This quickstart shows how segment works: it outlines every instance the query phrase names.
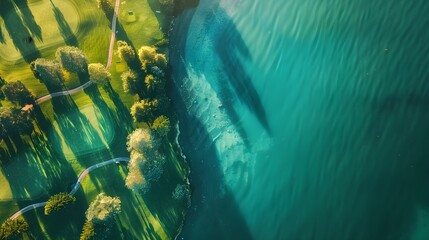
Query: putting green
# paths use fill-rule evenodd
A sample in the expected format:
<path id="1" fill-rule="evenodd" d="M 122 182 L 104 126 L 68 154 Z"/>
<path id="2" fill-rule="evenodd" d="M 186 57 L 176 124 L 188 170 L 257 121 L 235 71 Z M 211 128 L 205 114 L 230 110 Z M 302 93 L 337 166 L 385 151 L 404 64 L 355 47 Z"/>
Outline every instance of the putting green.
<path id="1" fill-rule="evenodd" d="M 39 51 L 58 44 L 71 37 L 77 32 L 80 18 L 77 10 L 74 4 L 69 1 L 55 1 L 55 6 L 49 1 L 35 1 L 22 8 L 27 10 L 21 10 L 21 6 L 16 6 L 8 12 L 1 23 L 0 31 L 4 38 L 4 43 L 0 43 L 0 58 L 4 61 L 16 61 L 22 59 L 22 55 L 27 55 L 39 50 Z M 34 19 L 26 14 L 33 14 Z"/>

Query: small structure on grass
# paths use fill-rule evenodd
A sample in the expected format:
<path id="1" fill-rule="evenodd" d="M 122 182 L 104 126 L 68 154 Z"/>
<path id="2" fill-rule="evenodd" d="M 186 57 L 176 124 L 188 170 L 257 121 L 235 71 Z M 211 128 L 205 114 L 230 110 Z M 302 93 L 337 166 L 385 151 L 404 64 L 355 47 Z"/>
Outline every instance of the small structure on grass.
<path id="1" fill-rule="evenodd" d="M 137 20 L 136 17 L 136 16 L 133 11 L 128 11 L 127 15 L 127 19 L 126 22 L 129 23 L 135 22 Z"/>

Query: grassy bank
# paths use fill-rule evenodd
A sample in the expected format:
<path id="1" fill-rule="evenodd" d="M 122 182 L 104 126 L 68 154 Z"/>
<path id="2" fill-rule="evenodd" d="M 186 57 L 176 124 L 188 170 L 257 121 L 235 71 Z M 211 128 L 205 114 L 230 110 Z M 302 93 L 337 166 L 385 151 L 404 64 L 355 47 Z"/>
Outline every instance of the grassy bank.
<path id="1" fill-rule="evenodd" d="M 112 76 L 111 89 L 107 91 L 94 85 L 79 93 L 72 96 L 55 98 L 42 104 L 34 110 L 36 117 L 36 130 L 32 135 L 13 142 L 15 148 L 11 149 L 2 142 L 1 147 L 6 150 L 2 158 L 7 162 L 1 167 L 0 178 L 0 222 L 4 220 L 20 208 L 35 202 L 46 201 L 51 194 L 70 190 L 70 186 L 84 169 L 96 163 L 118 157 L 129 156 L 125 145 L 127 136 L 134 128 L 129 109 L 135 100 L 133 96 L 123 93 L 120 75 L 124 65 L 115 55 L 110 70 Z M 110 33 L 110 23 L 102 11 L 96 7 L 96 1 L 77 0 L 59 1 L 39 0 L 15 1 L 16 7 L 9 2 L 8 8 L 0 7 L 0 74 L 8 81 L 21 80 L 29 90 L 39 97 L 49 93 L 46 87 L 35 79 L 29 67 L 29 59 L 35 55 L 53 60 L 57 46 L 75 45 L 84 51 L 91 62 L 106 63 Z M 142 197 L 125 188 L 124 181 L 127 170 L 125 166 L 114 165 L 95 170 L 83 180 L 81 189 L 76 196 L 78 200 L 74 206 L 51 216 L 45 216 L 42 209 L 23 214 L 30 227 L 29 238 L 44 239 L 68 239 L 72 236 L 78 236 L 85 220 L 85 210 L 96 195 L 102 192 L 121 198 L 123 208 L 111 235 L 116 239 L 173 238 L 183 218 L 182 213 L 186 206 L 186 201 L 172 200 L 172 193 L 177 184 L 184 184 L 187 173 L 187 167 L 174 144 L 166 142 L 163 149 L 167 157 L 166 168 L 161 180 L 153 186 L 153 190 Z M 118 32 L 118 40 L 126 39 L 136 47 L 153 44 L 163 39 L 163 34 L 159 28 L 160 19 L 146 1 L 129 0 L 120 5 L 119 22 L 122 31 Z M 80 85 L 78 77 L 71 74 L 66 76 L 66 87 L 70 89 Z M 127 22 L 128 11 L 133 11 L 137 21 Z M 28 46 L 22 43 L 27 35 L 31 36 L 34 42 Z M 11 26 L 15 26 L 21 33 L 13 33 Z M 5 101 L 1 101 L 4 106 L 10 105 Z M 16 59 L 16 54 L 22 56 Z M 17 26 L 24 26 L 20 30 Z"/>

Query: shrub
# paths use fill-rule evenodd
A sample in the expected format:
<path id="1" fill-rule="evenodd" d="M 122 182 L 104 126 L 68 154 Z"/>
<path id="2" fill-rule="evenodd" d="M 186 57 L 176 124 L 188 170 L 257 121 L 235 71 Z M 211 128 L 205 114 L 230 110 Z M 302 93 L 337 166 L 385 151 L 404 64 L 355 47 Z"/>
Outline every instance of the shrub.
<path id="1" fill-rule="evenodd" d="M 52 213 L 53 212 L 58 211 L 64 208 L 69 204 L 74 203 L 76 200 L 76 198 L 68 193 L 63 192 L 54 195 L 50 197 L 45 206 L 44 211 L 45 215 L 48 215 Z"/>
<path id="2" fill-rule="evenodd" d="M 153 130 L 161 136 L 164 137 L 169 133 L 170 129 L 170 121 L 166 116 L 162 115 L 158 117 L 157 117 L 151 126 Z"/>
<path id="3" fill-rule="evenodd" d="M 28 231 L 29 227 L 27 222 L 22 218 L 19 218 L 11 220 L 11 219 L 6 220 L 0 227 L 0 239 L 8 239 L 19 238 L 24 232 Z"/>
<path id="4" fill-rule="evenodd" d="M 68 46 L 64 46 L 66 47 L 61 47 L 57 49 L 55 56 L 56 56 L 56 59 L 60 64 L 62 68 L 70 72 L 74 72 L 79 73 L 87 72 L 88 68 L 88 62 L 87 58 L 83 52 L 83 51 L 76 47 Z"/>

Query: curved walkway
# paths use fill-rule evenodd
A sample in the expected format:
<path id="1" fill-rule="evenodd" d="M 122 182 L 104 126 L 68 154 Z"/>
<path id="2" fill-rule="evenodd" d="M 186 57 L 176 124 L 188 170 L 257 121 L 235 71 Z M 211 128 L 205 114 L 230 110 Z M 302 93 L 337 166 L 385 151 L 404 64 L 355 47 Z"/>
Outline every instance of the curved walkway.
<path id="1" fill-rule="evenodd" d="M 105 67 L 106 71 L 110 68 L 112 60 L 113 54 L 113 48 L 116 36 L 116 27 L 118 11 L 119 11 L 120 0 L 116 0 L 113 17 L 112 16 L 111 35 L 107 63 Z M 38 104 L 42 103 L 51 99 L 54 97 L 69 95 L 71 95 L 83 90 L 88 87 L 94 82 L 90 81 L 89 81 L 84 84 L 76 88 L 69 90 L 58 92 L 52 93 L 42 97 L 38 98 L 35 102 Z"/>
<path id="2" fill-rule="evenodd" d="M 80 188 L 82 179 L 92 171 L 101 167 L 109 165 L 115 163 L 123 162 L 127 162 L 131 160 L 130 159 L 125 157 L 119 157 L 121 158 L 116 158 L 103 162 L 93 165 L 84 170 L 79 176 L 79 177 L 77 181 L 74 185 L 72 190 L 71 190 L 69 194 L 74 195 L 77 191 Z M 15 219 L 21 215 L 31 210 L 38 208 L 44 207 L 47 203 L 48 202 L 42 202 L 38 203 L 35 203 L 23 208 L 14 214 L 8 219 L 13 220 Z"/>

